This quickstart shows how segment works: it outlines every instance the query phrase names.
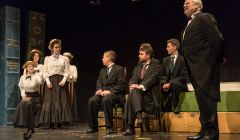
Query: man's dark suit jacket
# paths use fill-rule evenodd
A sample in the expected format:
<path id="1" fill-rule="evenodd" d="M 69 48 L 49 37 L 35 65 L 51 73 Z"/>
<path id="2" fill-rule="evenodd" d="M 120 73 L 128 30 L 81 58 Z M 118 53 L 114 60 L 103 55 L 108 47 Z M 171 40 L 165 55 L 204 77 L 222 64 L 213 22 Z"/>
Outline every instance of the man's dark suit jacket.
<path id="1" fill-rule="evenodd" d="M 171 78 L 170 77 L 170 56 L 164 58 L 162 63 L 161 72 L 161 82 L 162 86 L 167 83 L 171 83 L 172 82 L 176 83 L 180 86 L 182 87 L 183 91 L 188 91 L 187 83 L 188 75 L 187 69 L 183 56 L 182 57 L 179 53 L 174 66 L 173 72 Z"/>
<path id="2" fill-rule="evenodd" d="M 126 86 L 126 82 L 124 68 L 121 66 L 114 64 L 111 69 L 111 70 L 108 77 L 107 73 L 107 69 L 106 67 L 101 69 L 99 75 L 96 85 L 96 90 L 109 90 L 111 93 L 121 95 L 122 99 L 121 100 L 123 101 L 121 101 L 124 105 L 125 99 L 125 95 L 124 91 Z"/>
<path id="3" fill-rule="evenodd" d="M 142 108 L 144 112 L 151 113 L 152 113 L 159 107 L 158 98 L 158 97 L 160 93 L 160 88 L 159 84 L 160 80 L 160 64 L 159 60 L 153 58 L 150 63 L 145 73 L 145 75 L 143 79 L 141 80 L 140 78 L 142 66 L 142 63 L 138 63 L 138 65 L 134 68 L 133 72 L 132 77 L 129 82 L 129 86 L 133 85 L 131 84 L 136 84 L 143 85 L 146 89 L 147 90 L 143 92 L 142 104 L 143 104 Z"/>
<path id="4" fill-rule="evenodd" d="M 209 96 L 215 100 L 220 101 L 220 82 L 219 69 L 219 65 L 223 58 L 223 37 L 218 28 L 215 18 L 211 14 L 199 12 L 192 21 L 186 28 L 184 38 L 182 33 L 182 42 L 181 40 L 183 50 L 183 54 L 185 58 L 186 63 L 189 70 L 190 78 L 195 80 L 197 86 L 201 89 L 203 94 Z"/>

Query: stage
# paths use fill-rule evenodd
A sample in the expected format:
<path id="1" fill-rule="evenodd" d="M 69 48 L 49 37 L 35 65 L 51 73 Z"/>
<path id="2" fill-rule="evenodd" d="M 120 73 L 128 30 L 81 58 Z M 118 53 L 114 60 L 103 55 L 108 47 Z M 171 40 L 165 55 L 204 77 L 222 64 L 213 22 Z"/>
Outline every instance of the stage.
<path id="1" fill-rule="evenodd" d="M 84 132 L 87 128 L 87 124 L 85 123 L 80 123 L 70 127 L 64 127 L 60 130 L 54 130 L 43 128 L 41 128 L 35 129 L 35 133 L 32 136 L 31 140 L 84 140 L 186 140 L 186 137 L 190 135 L 194 135 L 196 133 L 176 133 L 170 132 L 172 133 L 156 132 L 147 132 L 141 133 L 137 128 L 136 135 L 132 136 L 123 136 L 122 133 L 124 132 L 119 132 L 115 134 L 110 135 L 106 135 L 105 133 L 105 129 L 100 129 L 98 133 L 92 134 L 84 134 Z M 22 140 L 23 138 L 22 134 L 26 130 L 24 129 L 15 128 L 11 125 L 0 125 L 0 139 L 3 140 Z M 218 140 L 238 140 L 240 136 L 240 134 L 220 134 L 220 139 Z"/>

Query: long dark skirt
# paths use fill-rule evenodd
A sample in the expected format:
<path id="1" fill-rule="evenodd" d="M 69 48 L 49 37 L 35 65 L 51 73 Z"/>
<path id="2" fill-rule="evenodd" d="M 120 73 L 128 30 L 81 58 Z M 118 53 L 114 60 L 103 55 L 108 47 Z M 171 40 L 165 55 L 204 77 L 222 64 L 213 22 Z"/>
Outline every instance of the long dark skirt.
<path id="1" fill-rule="evenodd" d="M 40 108 L 41 108 L 40 102 L 40 98 L 37 93 L 33 93 L 36 95 L 31 95 L 26 97 L 31 97 L 33 98 L 29 101 L 23 101 L 23 100 L 18 104 L 16 112 L 16 116 L 14 122 L 14 127 L 20 127 L 31 128 L 38 127 L 39 123 Z"/>
<path id="2" fill-rule="evenodd" d="M 70 84 L 68 81 L 68 88 L 70 88 L 71 90 L 68 89 L 68 94 L 69 104 L 71 101 L 70 107 L 72 112 L 73 120 L 74 122 L 78 122 L 79 120 L 79 108 L 78 101 L 78 97 L 77 93 L 78 94 L 76 89 L 77 83 L 74 82 Z M 71 94 L 72 91 L 73 93 L 73 97 L 71 97 L 72 92 Z M 73 87 L 72 85 L 73 83 Z"/>
<path id="3" fill-rule="evenodd" d="M 45 82 L 44 93 L 44 98 L 40 115 L 40 120 L 39 120 L 41 124 L 48 123 L 54 123 L 71 122 L 72 120 L 72 116 L 67 96 L 67 92 L 66 87 L 67 89 L 67 82 L 64 87 L 60 87 L 59 84 L 63 78 L 63 76 L 61 75 L 54 75 L 50 77 L 49 78 L 49 79 L 52 84 L 52 88 L 48 88 L 46 83 Z"/>

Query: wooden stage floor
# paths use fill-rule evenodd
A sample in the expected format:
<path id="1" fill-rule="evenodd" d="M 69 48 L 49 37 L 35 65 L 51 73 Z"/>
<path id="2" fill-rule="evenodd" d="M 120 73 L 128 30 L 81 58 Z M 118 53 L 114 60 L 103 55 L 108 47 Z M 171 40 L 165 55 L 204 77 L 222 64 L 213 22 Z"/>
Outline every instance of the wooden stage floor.
<path id="1" fill-rule="evenodd" d="M 80 123 L 78 124 L 73 125 L 75 126 L 68 127 L 64 127 L 60 130 L 52 130 L 44 128 L 41 128 L 35 129 L 35 134 L 33 134 L 31 140 L 186 140 L 186 137 L 190 135 L 194 135 L 196 133 L 176 133 L 170 132 L 172 133 L 154 132 L 146 132 L 142 133 L 138 130 L 136 131 L 136 135 L 132 136 L 123 136 L 121 131 L 115 134 L 109 135 L 105 135 L 105 129 L 100 129 L 98 133 L 90 134 L 84 134 L 84 132 L 87 128 L 87 124 L 85 123 Z M 0 140 L 22 140 L 23 138 L 22 134 L 25 130 L 26 129 L 15 128 L 11 125 L 0 125 Z M 240 134 L 220 134 L 220 140 L 239 140 Z"/>

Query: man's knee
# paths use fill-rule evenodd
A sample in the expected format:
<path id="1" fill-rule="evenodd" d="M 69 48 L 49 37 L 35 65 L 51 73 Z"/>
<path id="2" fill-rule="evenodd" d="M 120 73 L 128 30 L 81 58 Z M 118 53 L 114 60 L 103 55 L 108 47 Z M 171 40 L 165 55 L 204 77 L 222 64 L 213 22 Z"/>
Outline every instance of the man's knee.
<path id="1" fill-rule="evenodd" d="M 105 97 L 104 96 L 102 100 L 103 104 L 110 103 L 112 102 L 112 99 L 110 97 L 106 96 Z"/>
<path id="2" fill-rule="evenodd" d="M 88 101 L 89 106 L 90 105 L 97 102 L 98 101 L 96 96 L 92 96 Z"/>

